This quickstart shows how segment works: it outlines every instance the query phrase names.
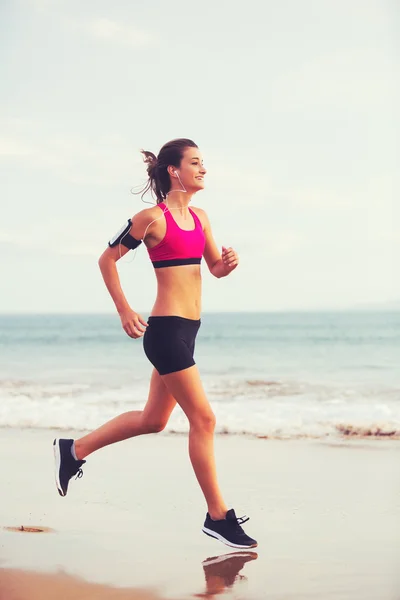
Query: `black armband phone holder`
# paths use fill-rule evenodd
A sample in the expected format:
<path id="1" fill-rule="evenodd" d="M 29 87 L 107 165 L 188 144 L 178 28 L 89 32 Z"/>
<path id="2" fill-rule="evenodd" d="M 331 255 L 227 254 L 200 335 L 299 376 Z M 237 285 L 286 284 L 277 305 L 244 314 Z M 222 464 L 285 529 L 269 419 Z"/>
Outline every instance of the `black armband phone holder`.
<path id="1" fill-rule="evenodd" d="M 109 247 L 114 247 L 120 244 L 130 249 L 134 249 L 139 246 L 142 242 L 142 240 L 138 240 L 131 236 L 129 232 L 131 228 L 132 224 L 131 219 L 128 219 L 127 223 L 112 237 L 108 243 Z"/>

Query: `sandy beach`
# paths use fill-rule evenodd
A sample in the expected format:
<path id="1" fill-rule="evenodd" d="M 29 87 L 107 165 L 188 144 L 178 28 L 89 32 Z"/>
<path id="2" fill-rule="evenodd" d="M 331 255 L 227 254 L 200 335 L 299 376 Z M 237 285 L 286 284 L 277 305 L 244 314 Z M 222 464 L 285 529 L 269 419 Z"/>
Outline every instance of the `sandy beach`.
<path id="1" fill-rule="evenodd" d="M 400 596 L 400 444 L 391 440 L 345 441 L 332 444 L 310 441 L 280 441 L 221 435 L 215 439 L 220 482 L 228 503 L 238 514 L 251 516 L 245 530 L 259 541 L 256 552 L 234 551 L 200 532 L 206 508 L 188 458 L 186 436 L 161 434 L 134 439 L 102 450 L 88 458 L 82 479 L 71 482 L 68 496 L 62 499 L 56 491 L 53 474 L 52 439 L 60 433 L 44 430 L 2 429 L 0 437 L 0 461 L 2 477 L 0 512 L 0 600 L 16 600 L 61 598 L 116 599 L 219 597 L 251 600 L 328 598 L 344 600 L 398 600 Z M 19 531 L 20 527 L 45 529 L 37 532 Z M 72 431 L 62 436 L 73 437 Z"/>

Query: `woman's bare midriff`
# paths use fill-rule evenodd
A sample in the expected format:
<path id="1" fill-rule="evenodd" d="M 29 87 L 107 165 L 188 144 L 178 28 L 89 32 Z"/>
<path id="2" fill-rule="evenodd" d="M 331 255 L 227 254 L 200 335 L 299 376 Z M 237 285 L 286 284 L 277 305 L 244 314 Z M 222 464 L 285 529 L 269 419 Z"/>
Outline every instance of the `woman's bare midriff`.
<path id="1" fill-rule="evenodd" d="M 185 266 L 167 267 L 155 269 L 157 280 L 157 296 L 153 308 L 151 312 L 151 316 L 179 316 L 190 319 L 199 319 L 201 312 L 201 289 L 202 285 L 200 265 L 183 265 Z"/>

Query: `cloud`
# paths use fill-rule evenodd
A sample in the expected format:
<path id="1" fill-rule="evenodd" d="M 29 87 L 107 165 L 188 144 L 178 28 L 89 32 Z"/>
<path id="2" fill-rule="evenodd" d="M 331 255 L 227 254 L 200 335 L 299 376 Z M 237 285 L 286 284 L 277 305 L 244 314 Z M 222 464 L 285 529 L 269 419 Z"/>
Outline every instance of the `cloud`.
<path id="1" fill-rule="evenodd" d="M 223 195 L 229 199 L 229 205 L 239 208 L 243 207 L 244 203 L 251 202 L 251 207 L 265 205 L 265 196 L 270 191 L 267 183 L 262 174 L 258 174 L 234 173 L 230 174 L 226 171 L 222 171 L 217 174 L 212 176 L 208 179 L 207 184 L 214 194 L 219 195 Z"/>
<path id="2" fill-rule="evenodd" d="M 312 60 L 304 62 L 301 66 L 283 74 L 274 83 L 274 95 L 276 108 L 287 110 L 289 106 L 297 109 L 327 107 L 333 108 L 335 112 L 339 110 L 354 110 L 365 113 L 373 107 L 384 106 L 392 97 L 398 87 L 395 80 L 395 66 L 393 58 L 389 53 L 377 48 L 362 47 L 354 49 L 349 48 L 319 55 Z"/>
<path id="3" fill-rule="evenodd" d="M 10 137 L 2 137 L 0 140 L 0 160 L 15 159 L 26 164 L 34 168 L 56 170 L 65 169 L 68 165 L 66 157 L 53 153 L 51 148 L 45 148 L 39 144 L 37 145 L 33 142 Z"/>
<path id="4" fill-rule="evenodd" d="M 44 12 L 52 8 L 53 2 L 53 0 L 28 0 L 27 4 L 31 6 L 35 10 L 39 12 Z"/>
<path id="5" fill-rule="evenodd" d="M 4 137 L 0 137 L 0 156 L 9 157 L 18 157 L 29 156 L 32 154 L 32 150 L 29 145 L 16 139 Z"/>
<path id="6" fill-rule="evenodd" d="M 11 132 L 11 120 L 3 122 L 6 134 L 0 137 L 0 162 L 17 163 L 20 167 L 32 169 L 47 170 L 67 181 L 80 184 L 116 184 L 128 176 L 133 177 L 141 172 L 141 163 L 133 160 L 133 148 L 118 135 L 112 135 L 102 134 L 96 138 L 89 138 L 72 132 L 59 134 L 43 133 L 40 123 L 25 124 L 21 121 L 18 128 L 14 128 L 14 133 Z M 125 184 L 129 187 L 130 180 Z"/>
<path id="7" fill-rule="evenodd" d="M 290 254 L 304 246 L 305 238 L 299 231 L 292 230 L 286 229 L 288 230 L 282 230 L 275 232 L 270 231 L 266 232 L 266 239 L 265 248 L 262 252 L 263 255 L 274 256 L 280 256 Z"/>
<path id="8" fill-rule="evenodd" d="M 355 208 L 355 198 L 348 191 L 342 194 L 328 188 L 292 188 L 288 187 L 282 192 L 282 196 L 290 201 L 295 208 L 304 209 L 310 209 L 314 210 L 339 212 L 343 211 L 347 212 Z"/>
<path id="9" fill-rule="evenodd" d="M 123 24 L 107 18 L 97 18 L 81 25 L 81 28 L 85 30 L 91 37 L 107 42 L 115 42 L 121 45 L 135 47 L 140 47 L 154 44 L 156 38 L 148 31 L 138 29 L 130 25 Z"/>
<path id="10" fill-rule="evenodd" d="M 40 13 L 45 13 L 53 18 L 57 16 L 60 18 L 64 26 L 78 30 L 87 34 L 91 37 L 108 43 L 110 42 L 119 45 L 133 47 L 140 47 L 153 45 L 157 42 L 157 37 L 147 30 L 136 27 L 131 24 L 121 22 L 105 17 L 98 17 L 90 19 L 85 19 L 82 15 L 79 19 L 71 15 L 70 5 L 67 2 L 60 0 L 56 3 L 52 0 L 27 0 L 29 5 L 36 11 Z"/>
<path id="11" fill-rule="evenodd" d="M 100 240 L 98 235 L 91 231 L 79 232 L 75 237 L 72 223 L 69 228 L 62 224 L 53 222 L 46 226 L 41 226 L 36 224 L 32 227 L 19 223 L 15 225 L 14 231 L 8 231 L 0 230 L 0 245 L 3 251 L 8 255 L 12 255 L 29 252 L 71 256 L 80 256 L 99 257 L 106 246 L 106 241 Z"/>

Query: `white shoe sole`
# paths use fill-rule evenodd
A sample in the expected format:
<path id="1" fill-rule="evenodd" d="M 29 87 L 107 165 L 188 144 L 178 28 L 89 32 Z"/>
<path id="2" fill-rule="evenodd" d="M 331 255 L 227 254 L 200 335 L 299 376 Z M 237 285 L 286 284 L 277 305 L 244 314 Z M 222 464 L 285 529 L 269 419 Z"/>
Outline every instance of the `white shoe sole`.
<path id="1" fill-rule="evenodd" d="M 54 467 L 55 471 L 55 480 L 58 491 L 60 495 L 64 497 L 65 495 L 63 492 L 60 481 L 60 475 L 61 455 L 59 445 L 59 441 L 57 438 L 53 444 L 54 459 L 55 461 Z"/>
<path id="2" fill-rule="evenodd" d="M 246 545 L 243 545 L 235 544 L 224 538 L 224 537 L 217 533 L 203 526 L 202 530 L 204 533 L 222 542 L 228 546 L 235 548 L 244 549 L 253 548 L 257 547 L 258 544 L 256 543 L 250 546 Z"/>

